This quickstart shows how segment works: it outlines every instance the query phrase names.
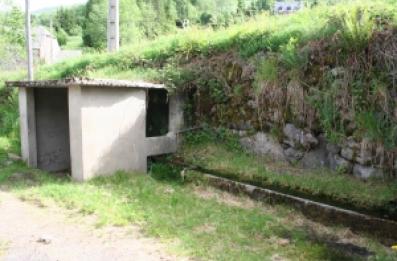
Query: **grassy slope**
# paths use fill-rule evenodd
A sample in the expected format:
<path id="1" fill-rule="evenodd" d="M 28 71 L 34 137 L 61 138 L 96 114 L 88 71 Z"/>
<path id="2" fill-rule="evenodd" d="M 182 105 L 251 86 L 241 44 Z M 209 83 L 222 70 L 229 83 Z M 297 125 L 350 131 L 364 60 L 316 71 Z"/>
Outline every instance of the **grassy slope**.
<path id="1" fill-rule="evenodd" d="M 319 7 L 315 9 L 309 9 L 287 16 L 273 16 L 265 14 L 256 17 L 246 23 L 215 31 L 211 29 L 200 29 L 194 28 L 171 35 L 161 36 L 153 41 L 143 41 L 135 45 L 123 47 L 119 53 L 115 54 L 100 53 L 96 54 L 88 54 L 81 58 L 56 65 L 42 67 L 37 74 L 38 79 L 55 79 L 76 76 L 89 76 L 93 77 L 100 76 L 111 78 L 161 80 L 168 80 L 164 77 L 167 67 L 175 67 L 182 60 L 187 60 L 195 56 L 209 56 L 216 53 L 235 50 L 245 59 L 261 51 L 278 51 L 282 45 L 288 44 L 290 39 L 296 37 L 300 44 L 310 40 L 321 39 L 330 35 L 340 28 L 335 28 L 331 26 L 326 26 L 330 14 L 342 14 L 348 10 L 352 10 L 357 7 L 367 7 L 376 10 L 391 9 L 392 5 L 386 3 L 395 1 L 379 0 L 373 1 L 352 1 L 334 6 Z M 150 71 L 149 76 L 143 73 L 146 68 Z M 155 69 L 156 73 L 150 72 Z"/>
<path id="2" fill-rule="evenodd" d="M 173 67 L 179 59 L 187 59 L 196 55 L 208 55 L 236 48 L 242 56 L 248 57 L 262 50 L 277 49 L 279 45 L 287 42 L 293 35 L 299 35 L 302 41 L 324 36 L 328 31 L 319 31 L 325 24 L 328 10 L 320 7 L 315 13 L 308 10 L 295 15 L 278 17 L 266 15 L 259 16 L 249 22 L 222 30 L 214 31 L 210 29 L 199 29 L 195 28 L 173 35 L 163 36 L 153 41 L 148 41 L 124 48 L 118 54 L 90 54 L 80 59 L 63 63 L 56 66 L 49 66 L 41 69 L 38 73 L 38 77 L 42 79 L 53 79 L 74 76 L 103 76 L 109 78 L 123 78 L 132 79 L 141 78 L 153 80 L 165 80 L 164 75 L 166 68 L 158 69 L 160 64 Z M 157 73 L 148 76 L 142 74 L 143 68 L 155 69 Z M 138 73 L 133 72 L 138 69 Z"/>

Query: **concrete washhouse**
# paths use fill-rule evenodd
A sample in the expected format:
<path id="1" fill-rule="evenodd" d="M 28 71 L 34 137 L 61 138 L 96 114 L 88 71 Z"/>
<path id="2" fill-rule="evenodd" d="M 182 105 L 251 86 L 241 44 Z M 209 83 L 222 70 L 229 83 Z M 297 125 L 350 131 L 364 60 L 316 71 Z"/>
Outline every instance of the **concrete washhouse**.
<path id="1" fill-rule="evenodd" d="M 176 152 L 177 147 L 177 132 L 182 127 L 183 119 L 182 100 L 180 96 L 170 94 L 164 85 L 143 82 L 80 79 L 7 82 L 8 87 L 19 87 L 19 102 L 22 156 L 29 166 L 51 172 L 70 171 L 73 178 L 78 181 L 83 181 L 101 175 L 110 175 L 119 170 L 128 171 L 146 172 L 148 157 Z"/>

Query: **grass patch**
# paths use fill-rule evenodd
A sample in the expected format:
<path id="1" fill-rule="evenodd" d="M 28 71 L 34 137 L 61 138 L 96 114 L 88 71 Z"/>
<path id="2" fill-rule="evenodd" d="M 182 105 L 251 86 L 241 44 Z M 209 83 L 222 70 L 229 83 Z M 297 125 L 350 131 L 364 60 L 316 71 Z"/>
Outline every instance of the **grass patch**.
<path id="1" fill-rule="evenodd" d="M 173 253 L 210 260 L 265 260 L 277 257 L 292 260 L 359 260 L 364 257 L 336 247 L 331 242 L 342 240 L 347 231 L 343 229 L 326 227 L 312 223 L 296 212 L 280 206 L 276 207 L 264 206 L 254 202 L 249 204 L 244 203 L 249 199 L 222 195 L 222 192 L 212 189 L 201 183 L 183 183 L 176 174 L 176 170 L 164 165 L 154 165 L 152 176 L 130 173 L 118 173 L 111 177 L 98 178 L 86 183 L 75 183 L 66 178 L 59 178 L 43 172 L 29 169 L 18 163 L 0 167 L 0 185 L 12 191 L 24 199 L 43 202 L 54 201 L 65 208 L 77 210 L 82 214 L 94 214 L 98 219 L 98 225 L 114 225 L 121 226 L 131 224 L 139 224 L 147 235 L 161 239 Z M 378 260 L 394 259 L 396 255 L 371 239 L 351 234 L 350 241 L 367 250 Z M 15 175 L 16 171 L 24 175 Z"/>
<path id="2" fill-rule="evenodd" d="M 62 46 L 62 49 L 65 50 L 78 50 L 82 48 L 83 46 L 83 40 L 81 35 L 76 35 L 78 36 L 68 36 L 66 45 Z"/>
<path id="3" fill-rule="evenodd" d="M 389 211 L 389 207 L 397 198 L 397 182 L 393 181 L 384 182 L 377 180 L 373 180 L 366 182 L 357 179 L 351 176 L 340 174 L 326 170 L 303 170 L 286 165 L 279 166 L 280 171 L 274 168 L 276 164 L 272 161 L 247 153 L 240 147 L 236 138 L 222 134 L 212 134 L 208 131 L 188 136 L 182 150 L 178 153 L 187 163 L 198 166 L 213 171 L 223 176 L 261 186 L 274 188 L 311 196 L 333 201 L 339 204 L 366 210 Z M 395 211 L 395 209 L 390 209 L 390 211 Z"/>

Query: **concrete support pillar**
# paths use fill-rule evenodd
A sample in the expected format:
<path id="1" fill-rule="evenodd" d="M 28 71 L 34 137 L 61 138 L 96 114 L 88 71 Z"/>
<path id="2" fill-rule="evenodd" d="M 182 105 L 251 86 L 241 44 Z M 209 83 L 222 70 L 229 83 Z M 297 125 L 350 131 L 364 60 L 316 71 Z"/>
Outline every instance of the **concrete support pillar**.
<path id="1" fill-rule="evenodd" d="M 183 99 L 182 95 L 176 94 L 169 96 L 169 132 L 177 133 L 178 132 L 183 128 L 184 120 L 183 108 L 184 104 L 183 103 Z"/>
<path id="2" fill-rule="evenodd" d="M 30 167 L 37 168 L 37 153 L 36 130 L 35 107 L 34 89 L 20 88 L 19 91 L 19 104 L 20 124 L 21 144 L 22 158 Z"/>
<path id="3" fill-rule="evenodd" d="M 83 155 L 82 124 L 82 91 L 80 86 L 74 86 L 69 88 L 68 94 L 69 104 L 69 123 L 71 164 L 71 170 L 72 178 L 77 181 L 84 181 Z"/>
<path id="4" fill-rule="evenodd" d="M 107 37 L 107 41 L 108 51 L 110 52 L 114 52 L 119 50 L 119 45 L 120 43 L 119 38 L 120 38 L 119 33 L 119 0 L 109 0 L 109 11 L 108 16 Z"/>

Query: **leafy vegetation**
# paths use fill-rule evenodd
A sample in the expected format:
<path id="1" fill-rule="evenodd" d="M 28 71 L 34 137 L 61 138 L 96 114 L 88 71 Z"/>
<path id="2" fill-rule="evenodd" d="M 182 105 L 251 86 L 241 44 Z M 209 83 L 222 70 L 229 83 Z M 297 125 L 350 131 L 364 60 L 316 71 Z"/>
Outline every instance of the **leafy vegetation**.
<path id="1" fill-rule="evenodd" d="M 176 66 L 175 70 L 180 70 L 179 62 L 189 60 L 199 55 L 207 56 L 226 51 L 233 48 L 239 50 L 240 55 L 247 58 L 258 52 L 276 49 L 283 44 L 287 44 L 292 35 L 298 34 L 307 39 L 311 39 L 316 34 L 320 34 L 316 37 L 322 37 L 326 32 L 323 33 L 319 31 L 325 26 L 327 13 L 324 8 L 315 13 L 308 10 L 292 16 L 283 16 L 279 17 L 266 15 L 257 16 L 246 23 L 239 25 L 234 25 L 227 29 L 214 30 L 210 28 L 201 29 L 195 28 L 169 35 L 159 37 L 153 41 L 143 41 L 138 44 L 134 44 L 124 48 L 117 54 L 89 54 L 80 59 L 60 64 L 53 68 L 44 68 L 38 73 L 41 73 L 41 78 L 54 78 L 59 77 L 82 76 L 89 72 L 94 75 L 96 71 L 108 67 L 112 67 L 120 72 L 133 70 L 138 67 L 158 69 L 160 65 Z M 312 23 L 308 26 L 307 20 L 315 19 L 317 23 Z M 162 76 L 161 72 L 157 75 L 158 80 L 163 80 Z M 285 30 L 280 31 L 276 28 L 285 28 Z M 299 32 L 295 29 L 300 28 Z"/>
<path id="2" fill-rule="evenodd" d="M 0 70 L 12 70 L 19 67 L 21 62 L 24 57 L 24 46 L 25 42 L 23 25 L 24 21 L 23 13 L 15 6 L 3 1 L 0 1 L 0 5 L 5 9 L 9 11 L 5 12 L 0 12 Z"/>
<path id="3" fill-rule="evenodd" d="M 209 0 L 153 0 L 149 1 L 135 0 L 124 0 L 120 2 L 121 40 L 122 45 L 137 43 L 144 39 L 152 39 L 162 34 L 176 31 L 178 27 L 182 28 L 186 26 L 191 26 L 195 24 L 210 25 L 214 27 L 222 27 L 239 22 L 243 21 L 246 15 L 253 15 L 258 12 L 269 9 L 269 0 L 249 0 L 245 1 L 237 0 L 230 0 L 226 1 L 222 0 L 215 1 Z M 83 28 L 84 42 L 86 46 L 98 48 L 103 48 L 106 43 L 106 28 L 107 6 L 108 2 L 105 0 L 89 0 L 86 6 L 85 23 Z"/>
<path id="4" fill-rule="evenodd" d="M 20 72 L 10 72 L 0 71 L 0 151 L 5 150 L 17 152 L 19 151 L 19 131 L 18 112 L 18 108 L 16 91 L 12 89 L 5 88 L 4 84 L 5 80 L 16 80 L 21 78 L 25 75 Z"/>

